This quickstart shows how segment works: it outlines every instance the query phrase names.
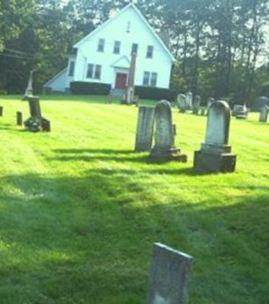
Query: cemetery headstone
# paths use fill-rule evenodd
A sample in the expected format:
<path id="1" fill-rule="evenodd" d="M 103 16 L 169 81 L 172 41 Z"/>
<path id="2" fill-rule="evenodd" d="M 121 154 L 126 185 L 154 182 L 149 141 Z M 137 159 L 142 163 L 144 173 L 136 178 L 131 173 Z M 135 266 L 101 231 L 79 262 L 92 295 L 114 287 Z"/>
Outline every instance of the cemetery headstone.
<path id="1" fill-rule="evenodd" d="M 139 108 L 137 124 L 136 138 L 135 147 L 135 151 L 138 152 L 150 151 L 150 150 L 152 146 L 153 135 L 154 119 L 154 113 L 155 109 L 150 107 L 141 106 Z"/>
<path id="2" fill-rule="evenodd" d="M 186 112 L 187 108 L 186 99 L 186 95 L 182 94 L 179 94 L 177 97 L 177 102 L 176 100 L 177 107 L 179 111 L 179 112 L 184 113 Z"/>
<path id="3" fill-rule="evenodd" d="M 25 97 L 29 104 L 30 116 L 30 118 L 25 121 L 24 124 L 26 128 L 30 131 L 34 132 L 45 131 L 50 131 L 50 127 L 48 127 L 48 120 L 42 117 L 40 104 L 39 97 L 35 96 L 31 96 L 33 97 Z"/>
<path id="4" fill-rule="evenodd" d="M 228 145 L 229 138 L 230 120 L 231 115 L 229 105 L 224 101 L 214 101 L 209 108 L 207 122 L 207 127 L 205 141 L 201 146 L 200 150 L 195 152 L 194 157 L 194 167 L 197 171 L 210 172 L 234 172 L 236 164 L 236 155 L 231 153 L 231 146 Z"/>
<path id="5" fill-rule="evenodd" d="M 259 121 L 263 123 L 267 123 L 268 116 L 269 112 L 269 106 L 265 105 L 264 108 L 263 106 L 260 112 Z"/>
<path id="6" fill-rule="evenodd" d="M 192 92 L 187 92 L 186 97 L 186 106 L 188 110 L 191 110 L 193 105 L 193 96 Z"/>
<path id="7" fill-rule="evenodd" d="M 149 282 L 149 286 L 147 300 L 147 304 L 187 304 L 188 300 L 188 285 L 190 274 L 191 265 L 193 258 L 186 254 L 168 247 L 159 243 L 155 243 L 153 249 L 153 255 Z"/>
<path id="8" fill-rule="evenodd" d="M 18 111 L 17 110 L 16 117 L 16 123 L 18 126 L 22 126 L 23 124 L 23 116 L 22 112 Z"/>
<path id="9" fill-rule="evenodd" d="M 207 111 L 206 112 L 206 107 L 204 106 L 200 106 L 200 107 L 199 111 L 201 116 L 205 116 Z"/>
<path id="10" fill-rule="evenodd" d="M 4 116 L 3 115 L 3 106 L 0 106 L 0 117 Z"/>
<path id="11" fill-rule="evenodd" d="M 252 107 L 252 110 L 260 112 L 263 107 L 267 105 L 268 107 L 269 105 L 269 98 L 265 96 L 261 96 L 259 97 L 258 97 L 256 101 L 254 103 Z"/>
<path id="12" fill-rule="evenodd" d="M 184 154 L 182 154 L 180 149 L 174 146 L 174 138 L 175 136 L 173 128 L 172 117 L 172 112 L 170 103 L 165 100 L 161 100 L 163 101 L 158 102 L 155 108 L 155 144 L 151 152 L 151 158 L 157 160 L 177 160 L 183 162 L 187 162 L 187 156 Z"/>
<path id="13" fill-rule="evenodd" d="M 248 110 L 246 106 L 247 105 L 234 105 L 232 113 L 232 116 L 234 116 L 238 119 L 246 119 L 248 114 Z"/>
<path id="14" fill-rule="evenodd" d="M 193 100 L 192 112 L 194 115 L 198 115 L 199 113 L 200 106 L 201 102 L 201 97 L 198 95 L 196 95 Z"/>

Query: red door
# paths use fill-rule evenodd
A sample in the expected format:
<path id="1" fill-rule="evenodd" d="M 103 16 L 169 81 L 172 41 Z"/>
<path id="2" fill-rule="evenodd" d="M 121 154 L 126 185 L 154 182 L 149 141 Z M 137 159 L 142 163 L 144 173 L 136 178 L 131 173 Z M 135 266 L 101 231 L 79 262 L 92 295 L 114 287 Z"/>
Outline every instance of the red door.
<path id="1" fill-rule="evenodd" d="M 126 88 L 127 74 L 121 73 L 117 73 L 116 77 L 116 81 L 115 88 L 118 89 L 124 89 Z"/>

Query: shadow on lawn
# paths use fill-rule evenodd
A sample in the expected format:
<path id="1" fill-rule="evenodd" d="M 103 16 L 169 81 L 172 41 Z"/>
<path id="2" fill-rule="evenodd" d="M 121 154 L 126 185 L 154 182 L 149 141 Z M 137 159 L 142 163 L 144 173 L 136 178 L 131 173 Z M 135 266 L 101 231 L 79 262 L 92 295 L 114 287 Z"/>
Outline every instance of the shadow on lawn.
<path id="1" fill-rule="evenodd" d="M 49 159 L 49 160 L 58 161 L 83 161 L 87 162 L 99 160 L 106 161 L 129 162 L 139 163 L 143 164 L 156 165 L 156 166 L 161 165 L 172 162 L 177 163 L 179 166 L 183 164 L 179 162 L 166 160 L 162 161 L 155 161 L 150 158 L 149 153 L 136 153 L 132 150 L 100 149 L 57 149 L 53 151 L 60 155 Z M 208 175 L 208 173 L 199 173 L 193 170 L 193 168 L 169 169 L 161 169 L 153 169 L 145 172 L 150 172 L 160 174 L 182 174 L 194 176 L 197 175 Z"/>
<path id="2" fill-rule="evenodd" d="M 194 256 L 196 261 L 193 270 L 191 303 L 232 303 L 235 297 L 239 304 L 244 303 L 246 294 L 258 303 L 265 303 L 267 278 L 264 269 L 267 259 L 268 224 L 269 210 L 268 206 L 269 194 L 259 195 L 255 194 L 236 199 L 236 203 L 228 207 L 216 206 L 213 197 L 210 202 L 206 199 L 200 204 L 191 204 L 180 197 L 167 197 L 171 203 L 163 203 L 155 198 L 151 199 L 156 190 L 134 180 L 134 172 L 111 171 L 109 175 L 106 170 L 89 171 L 85 177 L 50 177 L 35 175 L 21 175 L 7 176 L 1 179 L 1 184 L 15 189 L 13 196 L 0 194 L 2 204 L 6 203 L 6 208 L 1 208 L 0 219 L 1 242 L 14 244 L 6 251 L 6 263 L 1 267 L 5 275 L 4 285 L 15 280 L 22 293 L 33 283 L 33 296 L 37 296 L 34 301 L 39 302 L 38 296 L 42 295 L 57 302 L 63 294 L 75 302 L 108 303 L 110 294 L 117 295 L 118 303 L 140 303 L 145 300 L 152 243 L 158 241 L 184 251 Z M 126 294 L 130 295 L 128 300 L 123 300 Z M 142 199 L 143 205 L 137 204 Z"/>

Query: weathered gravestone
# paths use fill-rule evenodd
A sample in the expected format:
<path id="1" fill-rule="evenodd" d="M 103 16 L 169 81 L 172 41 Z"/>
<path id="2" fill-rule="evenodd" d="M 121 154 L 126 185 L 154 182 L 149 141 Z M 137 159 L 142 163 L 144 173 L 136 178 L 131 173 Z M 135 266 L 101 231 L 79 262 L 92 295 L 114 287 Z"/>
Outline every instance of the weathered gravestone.
<path id="1" fill-rule="evenodd" d="M 154 113 L 155 109 L 154 108 L 141 106 L 139 108 L 137 125 L 136 138 L 135 147 L 135 151 L 138 152 L 150 151 L 150 150 L 152 146 L 153 135 L 154 119 Z"/>
<path id="2" fill-rule="evenodd" d="M 258 97 L 255 101 L 252 106 L 252 110 L 255 111 L 256 111 L 260 112 L 265 105 L 269 106 L 269 98 L 265 96 L 262 96 Z"/>
<path id="3" fill-rule="evenodd" d="M 30 131 L 34 132 L 45 131 L 50 132 L 50 121 L 42 117 L 40 104 L 39 99 L 39 97 L 35 96 L 31 96 L 33 97 L 25 97 L 24 99 L 28 101 L 29 104 L 30 116 L 24 123 L 25 127 Z"/>
<path id="4" fill-rule="evenodd" d="M 175 160 L 185 162 L 187 161 L 187 156 L 181 153 L 181 151 L 179 148 L 175 148 L 174 143 L 175 134 L 173 125 L 172 120 L 172 112 L 170 103 L 165 100 L 161 100 L 163 101 L 158 102 L 155 108 L 155 144 L 151 152 L 151 158 L 157 160 Z"/>
<path id="5" fill-rule="evenodd" d="M 259 121 L 265 123 L 267 122 L 269 111 L 269 106 L 264 105 L 266 106 L 262 107 L 262 108 L 260 112 Z"/>
<path id="6" fill-rule="evenodd" d="M 246 119 L 248 114 L 248 111 L 246 105 L 234 105 L 232 113 L 232 116 L 234 116 L 238 119 Z"/>
<path id="7" fill-rule="evenodd" d="M 197 95 L 194 97 L 192 109 L 192 113 L 195 115 L 198 115 L 199 113 L 200 106 L 201 102 L 201 97 L 198 95 Z"/>
<path id="8" fill-rule="evenodd" d="M 190 273 L 191 263 L 193 258 L 190 256 L 181 252 L 177 251 L 162 244 L 156 243 L 155 242 L 153 250 L 153 256 L 150 274 L 149 285 L 147 300 L 147 304 L 186 304 L 188 301 L 188 294 L 187 287 Z"/>
<path id="9" fill-rule="evenodd" d="M 25 127 L 30 131 L 34 132 L 45 131 L 50 132 L 50 121 L 42 117 L 40 104 L 39 97 L 37 96 L 33 96 L 33 71 L 31 71 L 26 91 L 24 96 L 23 99 L 24 100 L 28 101 L 29 104 L 30 116 L 24 123 Z"/>
<path id="10" fill-rule="evenodd" d="M 188 110 L 191 110 L 193 105 L 193 96 L 192 92 L 187 92 L 186 97 L 186 106 Z"/>
<path id="11" fill-rule="evenodd" d="M 184 113 L 186 112 L 187 108 L 186 99 L 186 95 L 182 94 L 179 94 L 177 97 L 177 102 L 176 100 L 177 107 L 179 111 L 179 112 Z"/>
<path id="12" fill-rule="evenodd" d="M 232 172 L 235 170 L 236 160 L 236 155 L 231 153 L 231 146 L 228 145 L 229 138 L 230 118 L 230 109 L 228 104 L 224 101 L 217 101 L 212 103 L 209 109 L 208 114 L 206 136 L 205 141 L 202 145 L 200 150 L 195 152 L 194 159 L 194 167 L 197 171 L 212 172 Z"/>

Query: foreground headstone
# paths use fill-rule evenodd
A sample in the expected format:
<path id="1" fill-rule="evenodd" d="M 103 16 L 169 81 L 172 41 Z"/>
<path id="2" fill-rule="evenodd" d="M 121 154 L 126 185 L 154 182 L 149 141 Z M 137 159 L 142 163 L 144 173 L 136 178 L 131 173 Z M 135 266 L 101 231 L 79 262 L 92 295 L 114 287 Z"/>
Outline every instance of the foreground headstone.
<path id="1" fill-rule="evenodd" d="M 40 104 L 39 99 L 39 97 L 35 96 L 31 96 L 33 97 L 24 97 L 24 99 L 28 101 L 29 104 L 30 116 L 24 123 L 25 127 L 30 131 L 34 132 L 45 131 L 50 132 L 50 122 L 46 119 L 42 117 Z"/>
<path id="2" fill-rule="evenodd" d="M 155 243 L 153 250 L 153 256 L 150 274 L 149 287 L 148 291 L 147 304 L 186 304 L 188 301 L 188 294 L 187 287 L 190 273 L 191 263 L 193 259 L 191 256 L 175 250 L 164 245 L 159 243 Z"/>
<path id="3" fill-rule="evenodd" d="M 232 113 L 233 117 L 234 116 L 238 119 L 246 119 L 248 114 L 248 111 L 246 105 L 234 105 Z"/>
<path id="4" fill-rule="evenodd" d="M 268 116 L 269 112 L 269 106 L 265 106 L 267 105 L 263 106 L 260 112 L 259 121 L 263 123 L 267 123 Z"/>
<path id="5" fill-rule="evenodd" d="M 187 156 L 181 153 L 181 151 L 179 148 L 175 148 L 174 143 L 174 139 L 175 135 L 172 120 L 172 112 L 170 103 L 165 100 L 161 100 L 163 101 L 158 102 L 155 109 L 155 144 L 151 152 L 151 158 L 157 160 L 175 160 L 183 162 L 187 162 Z"/>
<path id="6" fill-rule="evenodd" d="M 135 147 L 135 151 L 138 152 L 150 151 L 150 150 L 152 146 L 153 135 L 154 117 L 155 108 L 141 106 L 139 108 L 137 124 L 136 139 Z"/>
<path id="7" fill-rule="evenodd" d="M 236 155 L 231 153 L 231 146 L 228 145 L 229 138 L 230 118 L 230 114 L 231 116 L 229 105 L 224 101 L 217 101 L 212 103 L 209 109 L 208 114 L 206 135 L 205 142 L 201 145 L 201 149 L 195 152 L 194 159 L 194 167 L 197 171 L 208 172 L 232 172 L 235 170 L 236 162 Z"/>

